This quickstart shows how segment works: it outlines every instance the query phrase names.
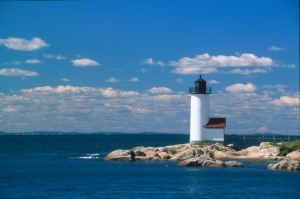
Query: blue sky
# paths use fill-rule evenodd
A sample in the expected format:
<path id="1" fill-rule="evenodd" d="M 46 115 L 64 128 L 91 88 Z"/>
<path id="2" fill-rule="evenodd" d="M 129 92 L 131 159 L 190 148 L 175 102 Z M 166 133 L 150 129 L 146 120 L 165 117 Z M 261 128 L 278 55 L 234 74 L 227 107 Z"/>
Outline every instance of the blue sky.
<path id="1" fill-rule="evenodd" d="M 190 98 L 188 89 L 201 73 L 213 91 L 210 100 L 211 117 L 227 117 L 226 133 L 237 133 L 241 134 L 264 133 L 299 134 L 299 1 L 295 0 L 236 1 L 232 0 L 198 1 L 106 1 L 34 1 L 30 2 L 0 1 L 0 131 L 11 132 L 42 131 L 113 132 L 138 132 L 189 133 Z"/>

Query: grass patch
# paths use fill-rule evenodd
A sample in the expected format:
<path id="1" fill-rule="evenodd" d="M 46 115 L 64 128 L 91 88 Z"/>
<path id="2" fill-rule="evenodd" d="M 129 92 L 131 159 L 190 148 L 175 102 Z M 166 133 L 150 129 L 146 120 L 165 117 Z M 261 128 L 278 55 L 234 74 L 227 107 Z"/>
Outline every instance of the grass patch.
<path id="1" fill-rule="evenodd" d="M 279 143 L 275 142 L 271 143 L 272 145 L 277 146 L 280 148 L 280 154 L 281 156 L 285 156 L 289 153 L 298 149 L 300 149 L 300 140 L 296 140 L 298 141 L 285 142 L 281 142 Z"/>

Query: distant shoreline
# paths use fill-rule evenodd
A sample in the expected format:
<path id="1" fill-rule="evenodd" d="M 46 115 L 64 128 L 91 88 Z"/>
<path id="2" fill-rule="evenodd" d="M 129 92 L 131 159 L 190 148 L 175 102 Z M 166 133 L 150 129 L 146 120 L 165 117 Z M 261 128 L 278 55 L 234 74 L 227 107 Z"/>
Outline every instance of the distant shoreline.
<path id="1" fill-rule="evenodd" d="M 0 135 L 78 135 L 90 135 L 105 134 L 109 135 L 113 134 L 136 135 L 136 134 L 143 135 L 189 135 L 189 133 L 174 133 L 154 132 L 70 132 L 50 131 L 42 131 L 22 132 L 6 132 L 0 131 Z M 224 134 L 227 135 L 248 136 L 295 136 L 300 138 L 300 135 L 294 134 L 281 134 L 263 133 L 256 133 L 252 134 Z"/>

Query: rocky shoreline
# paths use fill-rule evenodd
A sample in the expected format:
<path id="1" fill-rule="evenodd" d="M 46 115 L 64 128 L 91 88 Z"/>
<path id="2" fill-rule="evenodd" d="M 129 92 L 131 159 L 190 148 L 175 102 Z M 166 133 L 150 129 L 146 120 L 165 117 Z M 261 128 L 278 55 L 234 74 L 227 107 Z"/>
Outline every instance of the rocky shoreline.
<path id="1" fill-rule="evenodd" d="M 232 147 L 223 145 L 219 143 L 203 146 L 188 144 L 183 144 L 161 147 L 145 147 L 141 146 L 126 150 L 115 150 L 108 154 L 104 159 L 106 161 L 156 161 L 160 160 L 177 161 L 179 166 L 189 166 L 212 167 L 245 167 L 242 163 L 235 161 L 239 160 L 266 161 L 270 160 L 281 161 L 277 163 L 268 165 L 268 169 L 277 170 L 300 170 L 300 150 L 297 150 L 284 156 L 279 156 L 280 150 L 278 146 L 274 146 L 267 142 L 263 142 L 258 146 L 254 146 L 238 151 Z M 225 161 L 226 159 L 231 161 Z"/>

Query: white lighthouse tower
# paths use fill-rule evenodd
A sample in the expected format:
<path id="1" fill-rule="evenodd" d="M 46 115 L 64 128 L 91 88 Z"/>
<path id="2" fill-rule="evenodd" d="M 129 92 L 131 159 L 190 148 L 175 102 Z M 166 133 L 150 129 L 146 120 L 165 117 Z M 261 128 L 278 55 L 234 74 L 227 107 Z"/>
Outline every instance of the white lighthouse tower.
<path id="1" fill-rule="evenodd" d="M 190 143 L 193 144 L 206 140 L 205 128 L 203 127 L 209 122 L 210 116 L 209 97 L 211 93 L 211 88 L 207 88 L 206 85 L 206 81 L 202 79 L 201 74 L 199 78 L 195 81 L 195 85 L 194 87 L 190 87 L 191 101 L 190 122 Z"/>

